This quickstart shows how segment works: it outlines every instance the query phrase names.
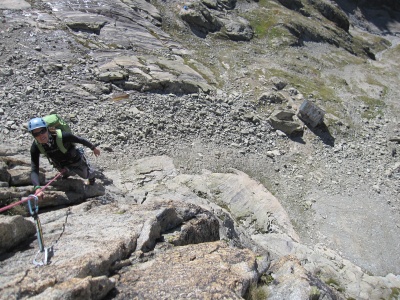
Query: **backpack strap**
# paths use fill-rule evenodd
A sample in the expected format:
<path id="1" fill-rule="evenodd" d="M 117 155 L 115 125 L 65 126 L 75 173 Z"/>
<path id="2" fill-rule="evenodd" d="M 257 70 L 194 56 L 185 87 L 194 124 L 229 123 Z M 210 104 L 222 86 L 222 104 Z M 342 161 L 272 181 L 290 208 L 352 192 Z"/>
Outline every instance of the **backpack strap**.
<path id="1" fill-rule="evenodd" d="M 62 140 L 62 131 L 59 129 L 57 129 L 56 132 L 57 136 L 56 137 L 56 143 L 60 151 L 65 154 L 68 150 L 65 147 Z"/>
<path id="2" fill-rule="evenodd" d="M 56 135 L 55 137 L 56 141 L 56 144 L 60 151 L 65 154 L 68 150 L 65 147 L 62 140 L 62 132 L 60 129 L 56 129 L 55 131 Z M 36 144 L 38 148 L 41 153 L 47 156 L 47 154 L 43 146 L 35 140 Z"/>

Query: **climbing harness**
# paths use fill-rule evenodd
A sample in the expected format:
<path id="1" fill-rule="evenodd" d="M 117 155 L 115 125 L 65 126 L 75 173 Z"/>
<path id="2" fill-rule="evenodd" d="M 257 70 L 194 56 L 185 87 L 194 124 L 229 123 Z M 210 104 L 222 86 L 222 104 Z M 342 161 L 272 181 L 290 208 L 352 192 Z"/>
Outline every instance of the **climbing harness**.
<path id="1" fill-rule="evenodd" d="M 38 194 L 49 186 L 53 182 L 59 177 L 67 171 L 67 169 L 63 169 L 51 180 L 43 187 L 39 190 L 25 198 L 17 202 L 11 204 L 0 209 L 0 213 L 7 210 L 22 203 L 27 202 L 30 214 L 33 218 L 35 222 L 36 227 L 39 250 L 35 256 L 32 263 L 36 266 L 40 266 L 47 265 L 54 253 L 53 246 L 47 248 L 44 246 L 42 229 L 40 221 L 38 214 L 39 208 L 38 204 L 39 200 L 38 198 Z M 42 256 L 43 257 L 39 260 L 38 256 Z"/>

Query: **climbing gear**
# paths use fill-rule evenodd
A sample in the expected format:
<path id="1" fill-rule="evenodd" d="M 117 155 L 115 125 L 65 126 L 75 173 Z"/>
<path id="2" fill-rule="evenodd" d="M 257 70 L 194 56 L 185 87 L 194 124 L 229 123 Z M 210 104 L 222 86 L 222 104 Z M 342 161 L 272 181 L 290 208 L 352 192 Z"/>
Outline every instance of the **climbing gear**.
<path id="1" fill-rule="evenodd" d="M 11 204 L 0 209 L 0 213 L 7 210 L 22 203 L 27 202 L 28 204 L 29 211 L 35 222 L 36 227 L 39 250 L 35 256 L 32 263 L 36 266 L 40 266 L 47 265 L 54 253 L 53 246 L 47 248 L 44 246 L 42 229 L 38 213 L 39 208 L 38 203 L 39 200 L 37 195 L 47 188 L 50 184 L 67 171 L 67 169 L 63 169 L 51 180 L 42 188 L 39 186 L 35 186 L 35 190 L 36 190 L 35 194 L 31 194 L 26 198 L 19 201 Z M 43 253 L 43 257 L 38 261 L 38 256 Z M 33 201 L 33 204 L 30 202 Z"/>
<path id="2" fill-rule="evenodd" d="M 30 196 L 21 200 L 13 203 L 4 207 L 0 208 L 0 213 L 5 211 L 11 208 L 26 202 L 32 198 L 31 194 Z M 45 190 L 47 187 L 59 177 L 63 174 L 67 172 L 67 168 L 65 168 L 62 170 L 52 179 L 43 187 L 42 186 L 41 191 Z M 37 190 L 34 195 L 35 196 L 37 196 L 38 192 Z"/>
<path id="3" fill-rule="evenodd" d="M 42 118 L 32 118 L 28 123 L 28 131 L 31 132 L 35 129 L 40 128 L 47 128 L 47 125 L 44 119 Z"/>
<path id="4" fill-rule="evenodd" d="M 55 114 L 51 114 L 51 115 L 44 116 L 42 119 L 45 123 L 48 128 L 50 133 L 55 137 L 57 146 L 60 151 L 65 154 L 68 150 L 63 143 L 62 138 L 62 132 L 72 132 L 72 131 L 69 126 L 59 115 Z M 40 143 L 35 140 L 37 146 L 40 152 L 45 155 L 47 154 L 44 148 Z"/>
<path id="5" fill-rule="evenodd" d="M 52 247 L 48 248 L 44 246 L 42 229 L 40 221 L 38 214 L 38 197 L 35 195 L 30 195 L 30 199 L 27 201 L 28 205 L 29 211 L 35 222 L 36 227 L 39 250 L 33 260 L 33 264 L 36 266 L 41 266 L 46 265 L 48 264 L 50 259 L 53 254 L 53 250 Z M 38 262 L 37 257 L 42 253 L 44 254 L 42 259 Z M 33 199 L 34 204 L 30 204 L 32 199 Z"/>
<path id="6" fill-rule="evenodd" d="M 69 126 L 66 122 L 66 121 L 62 119 L 59 115 L 55 114 L 50 114 L 52 115 L 47 115 L 42 118 L 49 128 L 50 129 L 52 128 L 59 129 L 64 132 L 72 132 Z"/>
<path id="7" fill-rule="evenodd" d="M 65 154 L 68 150 L 64 145 L 62 139 L 62 132 L 60 129 L 56 129 L 55 132 L 56 143 L 58 148 L 61 152 Z M 37 146 L 39 150 L 42 154 L 47 155 L 47 154 L 44 148 L 41 143 L 40 143 L 35 140 Z"/>

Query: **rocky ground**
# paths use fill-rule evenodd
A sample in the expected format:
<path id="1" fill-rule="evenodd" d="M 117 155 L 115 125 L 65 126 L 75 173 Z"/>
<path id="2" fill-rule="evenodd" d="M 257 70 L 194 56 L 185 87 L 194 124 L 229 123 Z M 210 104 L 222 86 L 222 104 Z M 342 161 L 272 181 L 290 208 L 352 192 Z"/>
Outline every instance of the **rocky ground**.
<path id="1" fill-rule="evenodd" d="M 31 117 L 56 111 L 71 123 L 74 132 L 100 144 L 102 156 L 91 159 L 98 169 L 103 172 L 122 168 L 136 159 L 156 155 L 168 155 L 182 173 L 200 173 L 202 169 L 225 173 L 231 168 L 242 170 L 265 185 L 277 198 L 286 210 L 302 242 L 308 245 L 323 244 L 375 275 L 400 274 L 398 253 L 400 220 L 399 177 L 399 105 L 399 22 L 396 13 L 374 8 L 363 11 L 346 6 L 351 23 L 350 34 L 370 45 L 375 52 L 375 61 L 360 53 L 354 55 L 344 48 L 318 41 L 306 41 L 295 47 L 281 47 L 282 40 L 272 45 L 260 33 L 250 41 L 235 42 L 219 38 L 217 33 L 210 33 L 204 38 L 194 34 L 184 22 L 173 18 L 182 8 L 181 3 L 173 1 L 151 3 L 159 10 L 142 6 L 133 13 L 145 18 L 136 24 L 122 25 L 129 40 L 114 34 L 109 20 L 90 23 L 92 27 L 76 32 L 71 25 L 76 15 L 65 13 L 67 4 L 55 1 L 20 1 L 26 7 L 20 10 L 2 7 L 0 28 L 1 76 L 0 139 L 3 144 L 18 146 L 28 152 L 32 138 L 26 131 L 26 123 Z M 150 70 L 148 74 L 163 73 L 155 68 L 166 64 L 161 58 L 173 61 L 175 73 L 182 62 L 175 57 L 180 54 L 198 73 L 180 70 L 187 78 L 195 78 L 200 73 L 206 79 L 194 79 L 203 91 L 193 93 L 193 83 L 180 80 L 177 85 L 153 82 L 141 85 L 142 90 L 128 89 L 118 81 L 98 80 L 106 71 L 115 69 L 115 65 L 108 64 L 110 55 L 124 57 L 133 53 Z M 306 98 L 326 110 L 325 126 L 311 128 L 298 121 L 304 128 L 303 136 L 289 136 L 271 126 L 268 119 L 275 110 L 286 108 L 297 109 Z M 242 15 L 251 16 L 258 3 L 239 1 L 236 8 Z M 283 93 L 283 103 L 261 100 L 263 94 Z M 115 28 L 124 17 L 115 11 Z M 262 10 L 280 12 L 275 4 Z M 96 35 L 96 28 L 108 29 L 108 33 Z M 138 86 L 141 82 L 131 82 L 130 86 Z M 75 11 L 83 8 L 71 4 Z M 283 82 L 283 88 L 276 82 Z"/>

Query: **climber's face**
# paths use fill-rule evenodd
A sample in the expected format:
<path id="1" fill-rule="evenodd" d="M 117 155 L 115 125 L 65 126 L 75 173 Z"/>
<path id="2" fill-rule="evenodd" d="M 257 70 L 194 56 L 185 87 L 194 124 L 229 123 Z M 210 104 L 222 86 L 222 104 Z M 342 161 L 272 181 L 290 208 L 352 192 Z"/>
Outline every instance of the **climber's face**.
<path id="1" fill-rule="evenodd" d="M 38 128 L 33 130 L 32 133 L 35 138 L 39 143 L 43 144 L 47 143 L 49 139 L 49 134 L 47 128 L 43 127 L 44 128 Z"/>

